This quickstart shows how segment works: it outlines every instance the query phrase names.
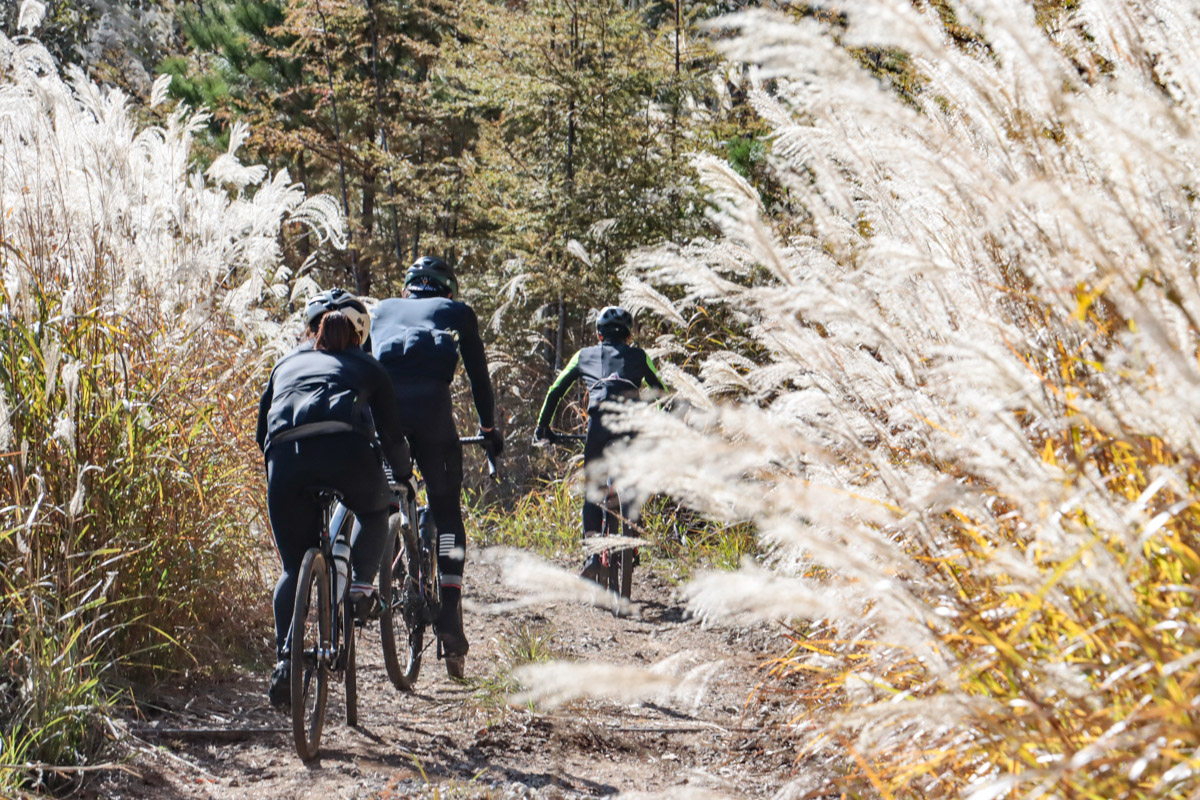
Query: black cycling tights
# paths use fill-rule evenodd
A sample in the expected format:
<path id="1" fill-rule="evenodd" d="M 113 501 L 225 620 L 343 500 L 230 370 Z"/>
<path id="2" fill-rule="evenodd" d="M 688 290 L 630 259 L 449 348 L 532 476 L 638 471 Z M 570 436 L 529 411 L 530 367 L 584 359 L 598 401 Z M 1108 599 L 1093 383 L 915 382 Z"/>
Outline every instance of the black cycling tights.
<path id="1" fill-rule="evenodd" d="M 461 508 L 462 470 L 462 448 L 453 419 L 450 393 L 447 384 L 435 384 L 425 386 L 411 384 L 397 388 L 397 399 L 404 429 L 415 462 L 425 482 L 427 501 L 439 535 L 438 560 L 443 588 L 461 589 L 466 553 L 466 538 Z"/>
<path id="2" fill-rule="evenodd" d="M 600 412 L 592 412 L 589 418 L 584 448 L 585 487 L 585 498 L 582 512 L 583 536 L 597 535 L 601 532 L 604 515 L 607 513 L 603 507 L 589 498 L 603 498 L 606 488 L 608 475 L 602 464 L 595 463 L 602 460 L 605 448 L 614 440 L 629 438 L 614 433 L 605 426 Z M 620 516 L 635 522 L 633 505 L 622 500 L 620 511 Z M 620 520 L 610 514 L 609 531 L 613 534 L 620 532 Z"/>
<path id="3" fill-rule="evenodd" d="M 272 446 L 267 457 L 268 489 L 268 512 L 283 571 L 274 592 L 274 604 L 277 656 L 283 658 L 293 610 L 299 569 L 306 549 L 318 546 L 323 517 L 312 491 L 315 486 L 337 489 L 361 523 L 352 540 L 353 580 L 368 583 L 374 580 L 385 540 L 390 493 L 379 457 L 365 436 L 349 433 L 323 435 Z"/>

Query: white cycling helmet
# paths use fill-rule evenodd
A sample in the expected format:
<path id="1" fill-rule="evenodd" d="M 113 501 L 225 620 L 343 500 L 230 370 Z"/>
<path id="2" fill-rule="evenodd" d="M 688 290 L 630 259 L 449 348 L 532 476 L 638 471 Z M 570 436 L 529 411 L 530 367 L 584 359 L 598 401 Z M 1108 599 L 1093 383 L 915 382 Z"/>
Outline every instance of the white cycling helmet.
<path id="1" fill-rule="evenodd" d="M 306 303 L 306 315 L 310 330 L 316 331 L 322 316 L 329 311 L 339 311 L 349 318 L 359 335 L 359 344 L 365 343 L 370 333 L 370 316 L 365 305 L 353 295 L 340 288 L 325 291 L 311 297 Z"/>

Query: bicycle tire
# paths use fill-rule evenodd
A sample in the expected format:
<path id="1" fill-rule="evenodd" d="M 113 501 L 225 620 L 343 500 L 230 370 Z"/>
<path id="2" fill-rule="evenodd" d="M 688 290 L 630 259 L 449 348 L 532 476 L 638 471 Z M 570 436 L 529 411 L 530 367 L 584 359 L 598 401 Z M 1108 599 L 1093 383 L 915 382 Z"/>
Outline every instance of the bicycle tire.
<path id="1" fill-rule="evenodd" d="M 329 663 L 321 654 L 329 649 L 331 616 L 330 599 L 331 591 L 328 565 L 322 552 L 314 547 L 305 553 L 300 570 L 291 629 L 291 696 L 294 739 L 298 755 L 307 762 L 317 755 L 323 726 L 328 690 Z M 312 601 L 313 587 L 317 592 L 315 610 Z"/>
<path id="2" fill-rule="evenodd" d="M 627 547 L 621 550 L 618 555 L 619 584 L 618 591 L 620 599 L 624 601 L 623 605 L 626 610 L 631 597 L 633 573 L 636 561 L 636 549 Z M 634 533 L 628 520 L 623 518 L 620 528 L 622 535 L 626 537 L 632 537 Z"/>
<path id="3" fill-rule="evenodd" d="M 605 586 L 615 597 L 619 595 L 620 571 L 618 562 L 619 556 L 619 551 L 611 550 L 606 550 L 604 554 L 607 558 L 608 563 L 605 569 Z"/>
<path id="4" fill-rule="evenodd" d="M 358 725 L 357 708 L 356 639 L 356 632 L 355 619 L 351 603 L 346 599 L 341 603 L 342 611 L 342 634 L 344 641 L 346 711 L 346 721 L 348 726 L 354 726 Z"/>
<path id="5" fill-rule="evenodd" d="M 631 600 L 632 580 L 634 568 L 635 554 L 634 549 L 626 548 L 620 551 L 619 558 L 619 594 L 622 599 L 626 601 Z"/>
<path id="6" fill-rule="evenodd" d="M 403 515 L 396 513 L 390 516 L 380 576 L 380 591 L 383 608 L 380 633 L 386 671 L 391 682 L 401 691 L 411 691 L 419 674 L 424 641 L 425 615 L 414 556 L 417 551 L 416 536 L 411 525 L 403 525 Z M 415 509 L 409 505 L 409 520 L 415 520 Z"/>

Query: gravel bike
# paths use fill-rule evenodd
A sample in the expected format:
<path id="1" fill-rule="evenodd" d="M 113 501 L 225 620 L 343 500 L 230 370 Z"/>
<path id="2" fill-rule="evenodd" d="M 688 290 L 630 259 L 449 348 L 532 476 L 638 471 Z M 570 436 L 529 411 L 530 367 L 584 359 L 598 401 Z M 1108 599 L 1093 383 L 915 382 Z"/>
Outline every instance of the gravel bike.
<path id="1" fill-rule="evenodd" d="M 411 691 L 419 675 L 422 657 L 426 649 L 425 632 L 434 622 L 441 607 L 441 578 L 438 565 L 438 535 L 432 514 L 403 491 L 393 491 L 393 506 L 380 570 L 381 620 L 381 635 L 386 671 L 393 684 L 402 691 Z M 460 443 L 486 445 L 487 440 L 484 436 L 460 437 Z M 499 474 L 496 458 L 488 451 L 489 474 L 494 478 Z M 436 635 L 437 659 L 447 658 Z"/>
<path id="2" fill-rule="evenodd" d="M 601 573 L 598 577 L 598 583 L 613 594 L 613 614 L 623 616 L 627 613 L 628 603 L 631 597 L 632 581 L 634 568 L 640 561 L 637 547 L 623 546 L 600 550 Z M 618 536 L 636 538 L 632 523 L 610 476 L 606 484 L 600 537 Z M 586 435 L 550 431 L 550 443 L 586 442 Z"/>
<path id="3" fill-rule="evenodd" d="M 336 531 L 331 530 L 334 506 L 342 501 L 340 493 L 330 488 L 316 488 L 313 493 L 325 516 L 319 546 L 307 549 L 301 564 L 289 639 L 290 689 L 294 740 L 298 755 L 306 761 L 316 757 L 322 733 L 331 677 L 344 681 L 347 724 L 357 725 L 357 689 L 355 663 L 355 619 L 346 595 L 349 583 L 349 538 L 352 520 L 349 514 L 343 515 Z"/>

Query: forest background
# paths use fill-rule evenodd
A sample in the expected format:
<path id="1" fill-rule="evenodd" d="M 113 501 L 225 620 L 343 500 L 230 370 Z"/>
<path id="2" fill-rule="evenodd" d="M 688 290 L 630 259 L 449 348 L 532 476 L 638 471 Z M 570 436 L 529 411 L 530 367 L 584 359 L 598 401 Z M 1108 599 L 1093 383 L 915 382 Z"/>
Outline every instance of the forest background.
<path id="1" fill-rule="evenodd" d="M 264 373 L 297 331 L 296 308 L 317 285 L 387 297 L 414 256 L 441 252 L 459 265 L 465 297 L 484 318 L 504 425 L 514 443 L 511 492 L 523 514 L 552 492 L 537 483 L 560 469 L 522 446 L 544 388 L 566 355 L 589 340 L 589 313 L 619 298 L 639 311 L 639 337 L 661 361 L 678 398 L 672 415 L 630 420 L 647 433 L 621 463 L 629 483 L 684 504 L 662 548 L 678 550 L 679 527 L 712 544 L 710 562 L 726 569 L 688 584 L 694 612 L 710 618 L 788 622 L 763 686 L 783 701 L 778 736 L 796 750 L 799 793 L 953 796 L 1189 797 L 1200 771 L 1195 704 L 1197 531 L 1195 195 L 1200 24 L 1186 2 L 870 0 L 832 4 L 558 1 L 26 2 L 4 6 L 1 250 L 4 260 L 4 444 L 2 786 L 55 781 L 52 765 L 87 763 L 108 745 L 103 719 L 139 679 L 220 653 L 254 651 L 258 635 L 236 624 L 262 599 L 250 541 L 263 542 L 261 473 L 248 425 Z"/>
<path id="2" fill-rule="evenodd" d="M 0 787 L 70 786 L 79 773 L 43 769 L 91 763 L 111 745 L 105 718 L 148 676 L 257 653 L 262 631 L 249 621 L 270 613 L 259 587 L 260 549 L 268 546 L 261 461 L 251 434 L 256 399 L 272 363 L 297 337 L 304 300 L 319 288 L 341 287 L 378 298 L 399 294 L 407 265 L 421 255 L 440 254 L 457 267 L 462 293 L 484 325 L 502 427 L 509 437 L 503 501 L 520 504 L 539 496 L 559 498 L 559 517 L 532 523 L 575 530 L 561 456 L 534 453 L 527 443 L 544 389 L 571 352 L 589 342 L 596 309 L 620 300 L 623 261 L 639 246 L 688 240 L 705 227 L 706 203 L 689 161 L 699 151 L 730 158 L 748 177 L 761 170 L 767 149 L 747 98 L 743 70 L 723 67 L 701 26 L 741 3 L 380 0 L 232 0 L 169 2 L 67 0 L 3 4 L 4 204 L 0 228 L 9 318 L 4 347 L 4 445 L 8 450 L 7 527 L 1 539 L 4 593 Z M 465 385 L 458 385 L 462 429 L 474 424 Z M 561 424 L 579 425 L 578 395 Z"/>

